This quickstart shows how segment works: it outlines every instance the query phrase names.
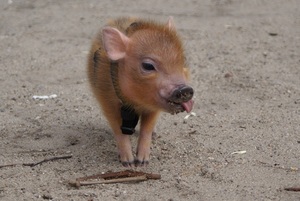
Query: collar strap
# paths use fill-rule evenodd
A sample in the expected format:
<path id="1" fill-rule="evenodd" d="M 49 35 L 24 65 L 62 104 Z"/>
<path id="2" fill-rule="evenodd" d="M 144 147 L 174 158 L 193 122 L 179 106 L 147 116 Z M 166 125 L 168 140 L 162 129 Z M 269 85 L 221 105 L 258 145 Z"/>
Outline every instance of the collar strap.
<path id="1" fill-rule="evenodd" d="M 117 96 L 120 100 L 122 104 L 120 113 L 121 111 L 122 124 L 120 128 L 123 134 L 130 135 L 131 135 L 135 132 L 135 128 L 139 120 L 139 116 L 135 111 L 130 105 L 125 103 L 124 97 L 123 97 L 118 84 L 118 77 L 117 79 L 118 71 L 118 63 L 114 62 L 111 62 L 110 71 L 112 81 L 115 92 Z"/>
<path id="2" fill-rule="evenodd" d="M 111 62 L 110 65 L 110 73 L 114 89 L 117 96 L 123 105 L 124 105 L 125 101 L 123 96 L 122 95 L 120 88 L 118 84 L 118 63 L 116 62 Z"/>
<path id="3" fill-rule="evenodd" d="M 135 128 L 139 120 L 139 116 L 132 108 L 122 105 L 121 110 L 122 123 L 121 127 L 122 133 L 127 135 L 131 135 L 135 132 Z"/>

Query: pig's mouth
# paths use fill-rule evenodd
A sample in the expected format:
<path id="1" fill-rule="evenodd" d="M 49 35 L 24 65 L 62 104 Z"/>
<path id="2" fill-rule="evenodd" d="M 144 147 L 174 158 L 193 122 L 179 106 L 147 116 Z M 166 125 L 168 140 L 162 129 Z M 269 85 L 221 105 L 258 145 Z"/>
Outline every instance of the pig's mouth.
<path id="1" fill-rule="evenodd" d="M 176 102 L 171 100 L 167 100 L 167 101 L 169 107 L 169 111 L 171 114 L 175 114 L 186 111 L 187 113 L 191 112 L 191 111 L 193 107 L 194 102 L 195 101 L 191 100 L 184 102 Z"/>

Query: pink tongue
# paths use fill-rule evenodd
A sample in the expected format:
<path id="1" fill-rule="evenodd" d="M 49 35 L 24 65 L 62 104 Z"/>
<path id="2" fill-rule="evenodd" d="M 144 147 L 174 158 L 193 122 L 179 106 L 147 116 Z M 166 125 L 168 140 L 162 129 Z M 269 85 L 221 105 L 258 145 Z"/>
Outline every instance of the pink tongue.
<path id="1" fill-rule="evenodd" d="M 191 110 L 192 110 L 194 102 L 193 100 L 189 100 L 189 101 L 181 103 L 181 105 L 185 110 L 188 114 Z"/>

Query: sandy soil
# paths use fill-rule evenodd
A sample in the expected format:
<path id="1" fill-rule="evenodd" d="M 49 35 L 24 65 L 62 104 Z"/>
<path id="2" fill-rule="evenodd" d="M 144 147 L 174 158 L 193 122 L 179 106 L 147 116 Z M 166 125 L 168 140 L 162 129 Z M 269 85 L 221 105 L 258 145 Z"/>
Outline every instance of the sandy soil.
<path id="1" fill-rule="evenodd" d="M 33 167 L 19 165 L 0 168 L 0 200 L 154 200 L 287 200 L 300 200 L 300 193 L 282 190 L 286 187 L 300 186 L 300 4 L 298 0 L 246 1 L 231 0 L 175 1 L 123 1 L 119 0 L 105 1 L 89 0 L 85 1 L 35 0 L 0 0 L 0 99 L 0 165 L 36 162 L 52 156 L 72 155 L 72 158 L 47 162 Z M 114 141 L 110 129 L 89 89 L 86 76 L 86 59 L 91 40 L 107 19 L 126 15 L 147 17 L 166 22 L 168 16 L 172 15 L 185 43 L 187 55 L 192 74 L 192 83 L 196 91 L 194 112 L 198 115 L 184 122 L 185 113 L 174 116 L 163 113 L 157 126 L 157 137 L 153 142 L 150 166 L 141 170 L 161 174 L 163 179 L 157 181 L 149 181 L 132 184 L 115 184 L 88 186 L 77 189 L 67 186 L 66 181 L 79 177 L 103 172 L 125 170 L 119 164 Z M 56 98 L 41 100 L 32 99 L 34 95 L 50 95 L 57 94 Z M 247 151 L 242 154 L 232 154 L 237 151 Z M 134 145 L 138 136 L 133 136 L 132 140 Z"/>

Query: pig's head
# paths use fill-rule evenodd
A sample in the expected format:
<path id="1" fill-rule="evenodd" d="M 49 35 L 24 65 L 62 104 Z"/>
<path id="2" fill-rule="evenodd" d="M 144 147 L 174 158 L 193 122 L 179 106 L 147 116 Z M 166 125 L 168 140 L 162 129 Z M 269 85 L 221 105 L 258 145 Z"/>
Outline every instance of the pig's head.
<path id="1" fill-rule="evenodd" d="M 163 110 L 170 113 L 176 113 L 185 111 L 190 112 L 193 106 L 193 101 L 192 99 L 194 91 L 187 83 L 189 75 L 188 69 L 185 62 L 185 58 L 182 45 L 180 40 L 176 33 L 172 19 L 171 17 L 166 25 L 162 25 L 151 22 L 147 23 L 134 22 L 127 30 L 127 35 L 112 27 L 107 27 L 103 29 L 103 43 L 108 56 L 110 60 L 118 62 L 118 81 L 121 92 L 125 99 L 139 111 L 148 111 Z"/>

